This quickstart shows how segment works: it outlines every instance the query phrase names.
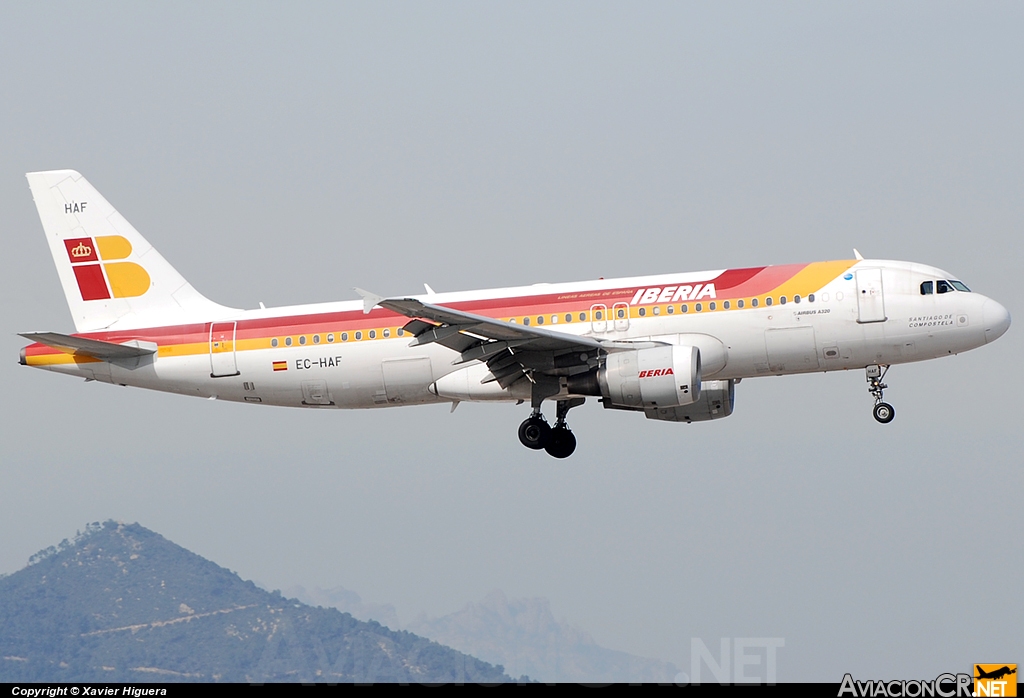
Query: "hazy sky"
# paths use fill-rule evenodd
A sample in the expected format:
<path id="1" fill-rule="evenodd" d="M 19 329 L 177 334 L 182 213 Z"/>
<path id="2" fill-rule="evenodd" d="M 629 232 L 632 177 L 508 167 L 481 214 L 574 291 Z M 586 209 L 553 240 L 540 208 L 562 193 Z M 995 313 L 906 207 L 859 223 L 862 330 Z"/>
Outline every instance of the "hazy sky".
<path id="1" fill-rule="evenodd" d="M 355 298 L 353 285 L 387 294 L 482 287 L 844 258 L 857 246 L 866 256 L 914 260 L 943 267 L 1024 319 L 1024 292 L 1016 281 L 1024 250 L 1024 7 L 1018 3 L 199 3 L 6 3 L 0 4 L 0 190 L 2 339 L 0 369 L 0 572 L 16 571 L 34 553 L 98 519 L 132 520 L 269 587 L 344 585 L 368 601 L 394 603 L 402 617 L 445 614 L 500 588 L 511 597 L 540 596 L 606 646 L 688 665 L 693 636 L 716 648 L 720 637 L 781 637 L 779 679 L 928 678 L 978 662 L 1024 662 L 1024 550 L 1021 328 L 967 355 L 892 369 L 886 396 L 898 413 L 889 426 L 875 424 L 862 372 L 743 381 L 732 418 L 711 424 L 671 425 L 589 404 L 571 414 L 580 448 L 565 462 L 520 447 L 515 430 L 529 408 L 470 404 L 357 412 L 292 410 L 221 403 L 84 382 L 16 365 L 21 331 L 74 329 L 23 173 L 52 168 L 79 169 L 203 294 L 237 308 Z"/>

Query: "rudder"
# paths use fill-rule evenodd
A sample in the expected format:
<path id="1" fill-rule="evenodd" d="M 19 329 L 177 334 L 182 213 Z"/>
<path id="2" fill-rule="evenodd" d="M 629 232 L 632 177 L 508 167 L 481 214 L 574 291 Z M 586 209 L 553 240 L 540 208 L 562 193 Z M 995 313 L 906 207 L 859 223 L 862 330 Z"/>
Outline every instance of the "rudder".
<path id="1" fill-rule="evenodd" d="M 30 173 L 26 175 L 77 331 L 88 332 L 112 328 L 129 328 L 208 321 L 237 311 L 210 301 L 195 290 L 81 174 L 71 169 Z"/>

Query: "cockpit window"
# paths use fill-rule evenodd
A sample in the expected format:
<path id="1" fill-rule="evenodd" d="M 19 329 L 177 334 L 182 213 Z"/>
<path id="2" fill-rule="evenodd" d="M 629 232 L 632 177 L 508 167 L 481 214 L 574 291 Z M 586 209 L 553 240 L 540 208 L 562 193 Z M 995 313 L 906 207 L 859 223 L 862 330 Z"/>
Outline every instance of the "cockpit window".
<path id="1" fill-rule="evenodd" d="M 966 292 L 971 292 L 969 288 L 961 281 L 953 280 L 938 280 L 936 281 L 926 281 L 921 283 L 920 288 L 921 295 L 928 295 L 933 293 L 933 283 L 934 285 L 934 292 L 941 294 L 957 291 Z"/>

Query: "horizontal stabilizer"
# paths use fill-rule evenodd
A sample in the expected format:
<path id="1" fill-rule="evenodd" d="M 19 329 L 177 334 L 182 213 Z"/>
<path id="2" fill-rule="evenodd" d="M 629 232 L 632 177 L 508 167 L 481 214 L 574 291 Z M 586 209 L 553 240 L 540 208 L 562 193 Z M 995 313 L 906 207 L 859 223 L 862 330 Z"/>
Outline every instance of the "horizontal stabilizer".
<path id="1" fill-rule="evenodd" d="M 66 353 L 74 355 L 83 355 L 105 361 L 138 358 L 156 353 L 157 349 L 156 344 L 137 342 L 121 344 L 49 332 L 40 333 L 19 333 L 25 338 L 54 348 Z"/>

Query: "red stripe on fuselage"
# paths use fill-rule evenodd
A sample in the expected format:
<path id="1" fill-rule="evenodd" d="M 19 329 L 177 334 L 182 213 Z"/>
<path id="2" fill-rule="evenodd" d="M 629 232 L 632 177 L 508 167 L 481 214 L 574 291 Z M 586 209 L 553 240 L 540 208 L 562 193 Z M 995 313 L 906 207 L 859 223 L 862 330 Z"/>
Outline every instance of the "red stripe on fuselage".
<path id="1" fill-rule="evenodd" d="M 763 267 L 746 280 L 736 285 L 729 290 L 729 297 L 751 297 L 766 294 L 786 282 L 809 265 L 804 264 Z M 716 286 L 719 298 L 724 298 L 721 289 L 716 280 Z"/>
<path id="2" fill-rule="evenodd" d="M 237 321 L 236 340 L 346 331 L 350 332 L 386 327 L 400 327 L 409 322 L 409 318 L 382 308 L 376 308 L 368 314 L 356 310 L 274 317 Z M 617 302 L 628 303 L 637 290 L 646 286 L 633 285 L 616 289 L 580 291 L 517 297 L 500 297 L 443 304 L 447 307 L 490 317 L 520 317 L 587 311 L 594 305 L 603 304 L 610 308 Z M 797 264 L 729 270 L 700 282 L 686 282 L 693 285 L 714 282 L 718 299 L 749 297 L 766 294 L 809 265 Z M 161 346 L 209 342 L 209 323 L 79 334 L 74 335 L 116 343 L 138 340 L 154 342 Z M 25 349 L 31 355 L 62 353 L 44 345 L 33 345 Z"/>

